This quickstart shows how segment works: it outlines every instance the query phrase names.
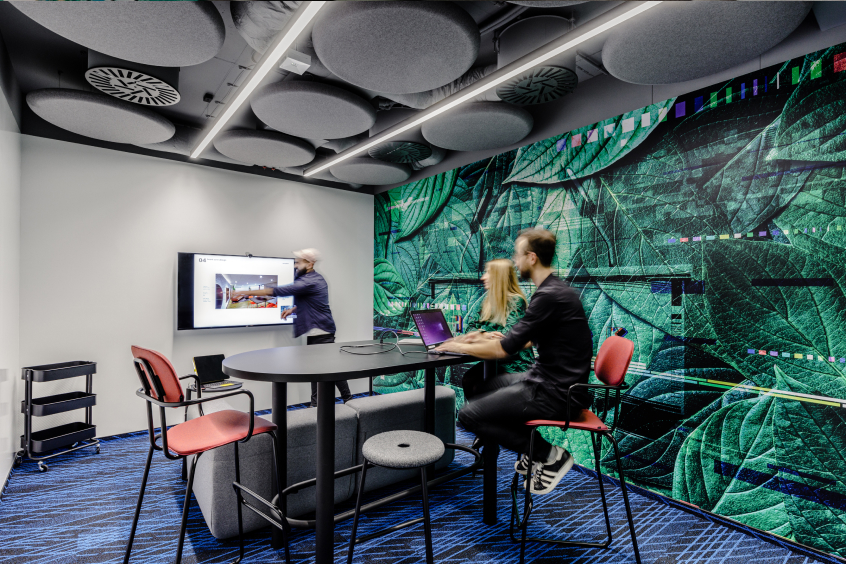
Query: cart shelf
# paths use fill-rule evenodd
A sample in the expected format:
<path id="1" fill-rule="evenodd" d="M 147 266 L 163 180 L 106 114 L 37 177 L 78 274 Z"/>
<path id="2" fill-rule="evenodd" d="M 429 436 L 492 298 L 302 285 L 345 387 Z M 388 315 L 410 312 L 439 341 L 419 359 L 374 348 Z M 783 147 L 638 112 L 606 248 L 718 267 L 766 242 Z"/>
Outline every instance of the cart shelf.
<path id="1" fill-rule="evenodd" d="M 94 425 L 81 422 L 75 422 L 31 433 L 32 453 L 37 454 L 41 454 L 89 439 L 94 438 L 96 434 L 96 426 Z M 27 446 L 22 444 L 23 447 Z"/>
<path id="2" fill-rule="evenodd" d="M 39 417 L 46 416 L 92 406 L 96 405 L 96 394 L 81 392 L 73 392 L 50 396 L 46 396 L 32 399 L 32 404 L 31 415 Z M 21 401 L 21 412 L 26 414 L 26 401 Z"/>

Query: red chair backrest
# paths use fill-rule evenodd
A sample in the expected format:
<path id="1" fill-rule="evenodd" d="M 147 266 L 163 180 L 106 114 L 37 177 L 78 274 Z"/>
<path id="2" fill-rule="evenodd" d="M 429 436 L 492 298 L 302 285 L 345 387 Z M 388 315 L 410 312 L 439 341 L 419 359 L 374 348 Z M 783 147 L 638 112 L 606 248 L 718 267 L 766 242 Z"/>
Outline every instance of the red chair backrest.
<path id="1" fill-rule="evenodd" d="M 182 402 L 184 398 L 181 384 L 174 368 L 168 359 L 160 353 L 152 350 L 135 346 L 131 346 L 131 350 L 134 358 L 138 358 L 146 360 L 152 368 L 155 375 L 158 379 L 164 392 L 164 398 L 160 398 L 154 380 L 153 375 L 149 374 L 145 366 L 141 365 L 147 379 L 149 386 L 151 395 L 157 400 L 167 402 Z"/>
<path id="2" fill-rule="evenodd" d="M 634 345 L 632 341 L 618 336 L 609 336 L 602 344 L 597 355 L 594 365 L 594 371 L 597 378 L 606 385 L 617 386 L 624 381 L 625 374 L 631 361 L 633 355 Z"/>

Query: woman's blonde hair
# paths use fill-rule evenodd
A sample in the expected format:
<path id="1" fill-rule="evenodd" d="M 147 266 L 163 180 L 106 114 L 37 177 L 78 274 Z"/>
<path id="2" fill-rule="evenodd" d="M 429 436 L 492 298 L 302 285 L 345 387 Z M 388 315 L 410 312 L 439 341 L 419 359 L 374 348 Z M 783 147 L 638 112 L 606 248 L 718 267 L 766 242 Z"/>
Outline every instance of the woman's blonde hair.
<path id="1" fill-rule="evenodd" d="M 482 303 L 480 321 L 490 321 L 495 324 L 505 326 L 507 322 L 509 312 L 512 307 L 511 303 L 514 297 L 518 297 L 527 303 L 525 295 L 518 284 L 513 262 L 508 259 L 496 259 L 486 263 L 486 270 L 489 276 L 489 284 L 490 288 Z"/>

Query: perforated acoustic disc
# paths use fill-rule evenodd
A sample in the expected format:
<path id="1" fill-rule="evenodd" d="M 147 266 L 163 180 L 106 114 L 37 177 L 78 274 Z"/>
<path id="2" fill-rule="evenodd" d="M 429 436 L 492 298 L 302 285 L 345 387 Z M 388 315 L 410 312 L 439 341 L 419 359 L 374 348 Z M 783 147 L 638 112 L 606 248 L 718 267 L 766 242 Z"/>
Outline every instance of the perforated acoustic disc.
<path id="1" fill-rule="evenodd" d="M 177 90 L 168 84 L 147 74 L 135 71 L 113 67 L 98 67 L 87 70 L 85 74 L 86 79 L 92 86 L 105 93 L 123 100 L 139 104 L 151 106 L 169 106 L 178 103 L 181 97 Z"/>
<path id="2" fill-rule="evenodd" d="M 421 143 L 406 141 L 389 141 L 374 147 L 370 149 L 368 153 L 372 158 L 384 161 L 398 163 L 411 163 L 420 161 L 429 158 L 432 154 L 432 148 Z"/>
<path id="3" fill-rule="evenodd" d="M 558 99 L 574 91 L 578 83 L 578 79 L 575 72 L 567 68 L 554 66 L 540 66 L 532 69 L 520 76 L 497 88 L 496 92 L 500 99 L 511 104 L 523 106 L 545 103 Z"/>

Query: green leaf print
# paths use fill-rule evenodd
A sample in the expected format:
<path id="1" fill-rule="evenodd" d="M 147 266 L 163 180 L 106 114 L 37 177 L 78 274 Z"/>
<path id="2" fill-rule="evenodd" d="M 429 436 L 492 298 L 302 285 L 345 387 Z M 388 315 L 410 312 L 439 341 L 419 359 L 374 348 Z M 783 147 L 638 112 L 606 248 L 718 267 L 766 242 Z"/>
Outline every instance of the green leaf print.
<path id="1" fill-rule="evenodd" d="M 749 525 L 790 538 L 791 528 L 782 493 L 752 483 L 739 472 L 743 470 L 771 474 L 768 465 L 777 464 L 775 451 L 773 426 L 775 397 L 759 396 L 722 407 L 706 419 L 697 429 L 686 438 L 678 454 L 673 486 L 673 497 L 725 516 L 739 520 Z"/>
<path id="2" fill-rule="evenodd" d="M 399 201 L 395 204 L 401 212 L 397 239 L 404 239 L 414 234 L 423 226 L 436 217 L 445 204 L 450 198 L 459 172 L 454 169 L 449 171 L 408 184 L 401 187 Z"/>
<path id="3" fill-rule="evenodd" d="M 593 124 L 519 149 L 514 166 L 505 183 L 524 182 L 535 184 L 551 184 L 589 176 L 611 165 L 630 152 L 647 138 L 667 113 L 676 99 L 668 100 Z"/>
<path id="4" fill-rule="evenodd" d="M 385 260 L 377 259 L 374 264 L 374 309 L 380 314 L 386 316 L 395 316 L 402 315 L 406 308 L 409 295 L 407 289 L 404 285 L 402 279 L 392 264 Z"/>
<path id="5" fill-rule="evenodd" d="M 779 399 L 775 405 L 774 426 L 779 465 L 777 467 L 781 481 L 780 489 L 785 493 L 784 497 L 794 538 L 801 543 L 842 556 L 846 555 L 846 480 L 841 470 L 846 463 L 846 409 L 802 401 Z M 817 395 L 816 388 L 787 375 L 776 366 L 775 371 L 778 388 L 782 390 Z M 846 398 L 846 386 L 841 386 L 839 398 Z"/>

